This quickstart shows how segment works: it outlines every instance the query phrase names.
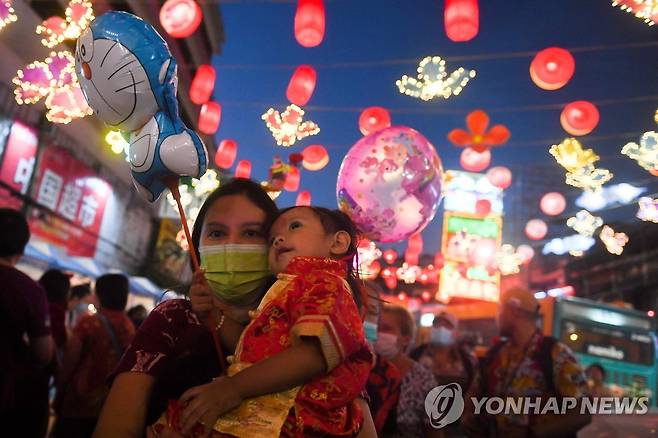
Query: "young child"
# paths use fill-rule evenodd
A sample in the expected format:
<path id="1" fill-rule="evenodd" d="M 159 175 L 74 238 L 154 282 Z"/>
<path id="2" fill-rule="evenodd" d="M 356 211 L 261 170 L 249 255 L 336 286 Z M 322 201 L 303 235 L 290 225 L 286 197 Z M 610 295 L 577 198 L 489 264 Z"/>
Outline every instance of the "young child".
<path id="1" fill-rule="evenodd" d="M 242 334 L 229 368 L 229 377 L 220 377 L 210 384 L 188 390 L 180 399 L 186 406 L 179 419 L 182 432 L 189 432 L 199 422 L 207 426 L 221 416 L 214 424 L 214 431 L 239 437 L 309 436 L 357 436 L 363 422 L 362 413 L 355 401 L 364 388 L 372 365 L 372 357 L 364 335 L 361 320 L 349 281 L 355 285 L 352 262 L 356 252 L 356 230 L 352 221 L 342 212 L 315 207 L 295 207 L 282 211 L 269 229 L 269 266 L 278 279 L 266 294 L 257 309 L 251 314 L 252 320 Z"/>

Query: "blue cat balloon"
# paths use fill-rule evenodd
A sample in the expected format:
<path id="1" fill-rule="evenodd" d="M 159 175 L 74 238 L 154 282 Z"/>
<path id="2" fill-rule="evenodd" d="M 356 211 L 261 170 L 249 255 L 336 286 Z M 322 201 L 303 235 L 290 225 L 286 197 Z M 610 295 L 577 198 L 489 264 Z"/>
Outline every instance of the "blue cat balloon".
<path id="1" fill-rule="evenodd" d="M 150 201 L 155 201 L 167 186 L 165 181 L 172 177 L 189 176 L 198 178 L 205 173 L 208 160 L 205 145 L 196 133 L 185 126 L 178 113 L 177 94 L 177 65 L 166 43 L 150 24 L 131 14 L 123 12 L 108 12 L 95 19 L 76 42 L 76 72 L 83 92 L 89 105 L 100 119 L 113 128 L 121 130 L 124 137 L 129 143 L 129 159 L 133 180 L 139 192 Z"/>

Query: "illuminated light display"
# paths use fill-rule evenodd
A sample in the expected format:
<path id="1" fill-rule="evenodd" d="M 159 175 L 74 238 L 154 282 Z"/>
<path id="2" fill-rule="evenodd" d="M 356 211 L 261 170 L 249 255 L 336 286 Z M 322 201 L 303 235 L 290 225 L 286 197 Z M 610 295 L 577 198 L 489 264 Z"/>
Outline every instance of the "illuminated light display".
<path id="1" fill-rule="evenodd" d="M 658 171 L 658 132 L 652 131 L 648 131 L 643 134 L 640 139 L 639 144 L 632 142 L 628 143 L 622 148 L 621 153 L 636 161 L 638 165 L 648 171 L 653 172 Z"/>
<path id="2" fill-rule="evenodd" d="M 192 186 L 194 190 L 195 196 L 200 197 L 206 195 L 219 187 L 220 183 L 218 179 L 218 175 L 216 171 L 211 169 L 208 169 L 205 174 L 198 179 L 194 178 L 192 180 Z"/>
<path id="3" fill-rule="evenodd" d="M 589 236 L 584 236 L 580 234 L 569 236 L 562 238 L 554 238 L 544 245 L 542 250 L 542 254 L 550 254 L 563 255 L 569 253 L 583 253 L 591 248 L 596 242 L 594 238 Z"/>
<path id="4" fill-rule="evenodd" d="M 362 134 L 366 136 L 383 129 L 387 128 L 391 126 L 391 118 L 389 112 L 384 107 L 372 106 L 363 110 L 359 118 L 359 128 Z"/>
<path id="5" fill-rule="evenodd" d="M 638 200 L 639 209 L 636 215 L 636 217 L 643 221 L 658 223 L 658 199 L 653 199 L 649 197 L 643 197 Z"/>
<path id="6" fill-rule="evenodd" d="M 401 267 L 397 269 L 396 274 L 398 280 L 402 281 L 406 284 L 412 284 L 416 282 L 417 278 L 421 275 L 422 271 L 420 267 L 413 265 L 411 265 L 406 262 L 404 262 Z"/>
<path id="7" fill-rule="evenodd" d="M 512 183 L 512 174 L 510 170 L 506 167 L 502 166 L 497 166 L 492 168 L 487 171 L 486 175 L 490 182 L 495 186 L 501 189 L 507 189 Z"/>
<path id="8" fill-rule="evenodd" d="M 190 100 L 197 105 L 202 105 L 206 103 L 210 100 L 214 89 L 216 78 L 216 70 L 210 65 L 205 64 L 199 66 L 191 83 L 189 94 Z"/>
<path id="9" fill-rule="evenodd" d="M 560 120 L 563 129 L 570 134 L 576 136 L 580 136 L 588 134 L 598 125 L 600 116 L 597 107 L 589 101 L 576 101 L 566 105 L 561 113 Z"/>
<path id="10" fill-rule="evenodd" d="M 301 191 L 298 195 L 296 199 L 296 206 L 310 206 L 311 204 L 311 193 L 307 191 Z"/>
<path id="11" fill-rule="evenodd" d="M 71 0 L 68 5 L 65 11 L 65 18 L 54 16 L 50 17 L 37 26 L 36 31 L 37 35 L 44 35 L 40 42 L 46 47 L 51 48 L 61 43 L 66 40 L 76 40 L 95 18 L 92 7 L 92 3 L 86 0 Z"/>
<path id="12" fill-rule="evenodd" d="M 593 236 L 596 230 L 604 224 L 602 218 L 593 215 L 589 212 L 585 210 L 580 210 L 575 216 L 571 217 L 567 220 L 567 226 L 573 229 L 578 233 L 583 236 L 589 237 Z"/>
<path id="13" fill-rule="evenodd" d="M 301 107 L 302 106 L 306 105 L 312 96 L 316 85 L 317 74 L 314 68 L 308 65 L 300 65 L 294 72 L 289 82 L 286 93 L 287 99 L 292 103 Z"/>
<path id="14" fill-rule="evenodd" d="M 225 169 L 232 167 L 237 155 L 237 144 L 235 140 L 229 139 L 225 139 L 220 142 L 218 149 L 215 155 L 215 164 L 219 167 Z"/>
<path id="15" fill-rule="evenodd" d="M 612 0 L 612 6 L 619 6 L 621 10 L 625 11 L 644 21 L 647 25 L 652 26 L 658 22 L 658 1 L 654 0 Z"/>
<path id="16" fill-rule="evenodd" d="M 534 258 L 535 252 L 534 250 L 531 246 L 524 244 L 520 245 L 519 245 L 517 249 L 517 253 L 521 259 L 522 263 L 528 263 Z"/>
<path id="17" fill-rule="evenodd" d="M 329 162 L 329 155 L 325 148 L 321 145 L 310 145 L 303 150 L 302 155 L 303 157 L 302 166 L 306 169 L 310 171 L 318 171 L 324 168 Z"/>
<path id="18" fill-rule="evenodd" d="M 322 42 L 325 31 L 325 9 L 323 0 L 298 0 L 297 7 L 294 19 L 294 32 L 296 40 L 301 46 L 309 48 L 317 46 Z"/>
<path id="19" fill-rule="evenodd" d="M 179 184 L 180 201 L 183 207 L 187 207 L 193 202 L 193 198 L 192 193 L 190 193 L 188 185 L 182 184 L 180 186 Z M 168 193 L 166 197 L 167 201 L 172 208 L 177 209 L 177 202 L 171 193 Z"/>
<path id="20" fill-rule="evenodd" d="M 249 179 L 251 175 L 252 167 L 252 163 L 248 160 L 240 160 L 237 165 L 235 173 L 235 177 L 238 178 L 242 178 Z"/>
<path id="21" fill-rule="evenodd" d="M 547 224 L 543 220 L 539 219 L 532 219 L 527 222 L 525 228 L 525 233 L 528 238 L 532 240 L 539 240 L 543 239 L 546 235 L 548 230 Z"/>
<path id="22" fill-rule="evenodd" d="M 269 129 L 278 145 L 286 147 L 292 146 L 296 141 L 319 133 L 320 129 L 318 125 L 311 121 L 303 121 L 304 111 L 296 105 L 290 104 L 283 113 L 271 108 L 265 113 L 261 117 L 266 123 L 267 128 Z"/>
<path id="23" fill-rule="evenodd" d="M 447 170 L 445 175 L 444 204 L 445 211 L 463 212 L 475 215 L 477 212 L 477 202 L 483 200 L 488 200 L 491 205 L 491 212 L 497 215 L 503 215 L 503 190 L 493 184 L 488 176 L 483 174 L 452 170 Z"/>
<path id="24" fill-rule="evenodd" d="M 544 214 L 551 216 L 555 216 L 561 214 L 565 210 L 566 206 L 566 200 L 563 195 L 557 192 L 550 192 L 543 195 L 540 201 L 540 208 Z"/>
<path id="25" fill-rule="evenodd" d="M 113 153 L 118 154 L 123 154 L 127 160 L 129 144 L 124 138 L 119 131 L 111 131 L 106 134 L 105 139 L 106 143 L 110 146 Z"/>
<path id="26" fill-rule="evenodd" d="M 575 68 L 575 62 L 573 57 L 568 50 L 557 47 L 549 47 L 537 53 L 533 59 L 530 66 L 530 76 L 535 85 L 545 90 L 556 90 L 566 85 L 573 75 Z"/>
<path id="27" fill-rule="evenodd" d="M 644 187 L 637 187 L 627 183 L 621 183 L 604 187 L 596 192 L 589 191 L 585 191 L 576 199 L 575 204 L 580 207 L 589 211 L 597 211 L 612 206 L 620 204 L 627 204 L 633 201 L 648 189 Z"/>
<path id="28" fill-rule="evenodd" d="M 448 140 L 457 146 L 470 148 L 479 153 L 482 153 L 494 146 L 499 146 L 505 143 L 509 140 L 511 134 L 506 126 L 499 124 L 495 125 L 487 130 L 490 120 L 488 115 L 483 110 L 477 110 L 467 114 L 466 121 L 468 131 L 461 129 L 454 129 L 448 133 Z"/>
<path id="29" fill-rule="evenodd" d="M 520 272 L 520 267 L 524 260 L 523 258 L 513 246 L 509 244 L 503 244 L 496 255 L 496 265 L 498 269 L 503 276 L 512 275 Z"/>
<path id="30" fill-rule="evenodd" d="M 427 56 L 418 65 L 416 78 L 403 75 L 396 83 L 400 93 L 426 101 L 439 97 L 448 98 L 459 95 L 470 79 L 474 78 L 476 74 L 475 70 L 467 70 L 461 67 L 454 71 L 448 76 L 445 65 L 445 60 L 438 56 Z"/>
<path id="31" fill-rule="evenodd" d="M 384 260 L 389 264 L 394 264 L 397 259 L 398 255 L 396 250 L 392 249 L 388 249 L 383 252 L 383 254 Z"/>
<path id="32" fill-rule="evenodd" d="M 477 0 L 446 0 L 444 11 L 444 25 L 446 34 L 451 41 L 458 42 L 465 42 L 471 40 L 477 35 L 479 28 L 479 9 Z"/>
<path id="33" fill-rule="evenodd" d="M 581 168 L 574 172 L 567 172 L 565 178 L 565 183 L 572 186 L 588 191 L 597 191 L 601 189 L 603 185 L 613 178 L 613 174 L 607 169 L 597 168 L 592 165 Z"/>
<path id="34" fill-rule="evenodd" d="M 460 155 L 460 164 L 462 168 L 468 171 L 475 172 L 479 172 L 485 169 L 490 165 L 491 159 L 491 153 L 488 149 L 481 153 L 469 148 L 465 148 Z"/>
<path id="35" fill-rule="evenodd" d="M 203 14 L 199 5 L 193 0 L 167 0 L 162 6 L 160 10 L 159 17 L 160 23 L 165 31 L 173 38 L 186 38 L 192 35 L 197 29 L 201 23 Z"/>
<path id="36" fill-rule="evenodd" d="M 380 258 L 382 255 L 382 251 L 377 247 L 376 243 L 368 239 L 364 239 L 359 242 L 357 249 L 359 262 L 362 265 L 369 265 Z"/>
<path id="37" fill-rule="evenodd" d="M 210 101 L 203 104 L 200 111 L 198 121 L 198 129 L 203 133 L 209 135 L 215 134 L 218 129 L 221 120 L 222 108 L 220 104 L 214 101 Z"/>
<path id="38" fill-rule="evenodd" d="M 606 247 L 607 250 L 612 254 L 617 255 L 621 255 L 624 249 L 624 246 L 628 243 L 629 239 L 625 233 L 619 232 L 615 232 L 612 228 L 607 225 L 605 225 L 602 229 L 599 237 Z"/>
<path id="39" fill-rule="evenodd" d="M 560 144 L 551 146 L 549 153 L 555 158 L 557 162 L 569 172 L 573 173 L 587 166 L 592 166 L 595 162 L 599 160 L 599 156 L 595 154 L 592 149 L 583 149 L 582 144 L 574 138 L 565 138 Z"/>
<path id="40" fill-rule="evenodd" d="M 12 2 L 8 0 L 0 1 L 0 30 L 4 29 L 7 25 L 13 22 L 17 22 L 17 16 L 12 6 Z"/>

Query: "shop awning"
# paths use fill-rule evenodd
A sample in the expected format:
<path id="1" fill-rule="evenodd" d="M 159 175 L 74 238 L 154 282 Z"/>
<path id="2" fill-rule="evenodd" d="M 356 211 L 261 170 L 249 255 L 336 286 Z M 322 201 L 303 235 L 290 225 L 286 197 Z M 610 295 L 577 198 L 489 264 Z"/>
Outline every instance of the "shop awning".
<path id="1" fill-rule="evenodd" d="M 145 277 L 131 276 L 129 279 L 129 286 L 131 292 L 139 295 L 150 296 L 158 300 L 163 293 L 163 290 L 149 279 Z"/>

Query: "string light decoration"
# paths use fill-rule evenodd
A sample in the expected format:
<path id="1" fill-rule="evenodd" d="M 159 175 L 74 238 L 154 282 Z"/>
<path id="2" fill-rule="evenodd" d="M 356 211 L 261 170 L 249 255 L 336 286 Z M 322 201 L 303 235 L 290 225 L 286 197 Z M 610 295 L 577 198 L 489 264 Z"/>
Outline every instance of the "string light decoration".
<path id="1" fill-rule="evenodd" d="M 520 272 L 520 266 L 523 262 L 523 258 L 521 254 L 519 254 L 513 246 L 509 244 L 503 244 L 496 255 L 496 264 L 498 269 L 503 276 L 512 275 Z"/>
<path id="2" fill-rule="evenodd" d="M 421 60 L 417 69 L 418 74 L 416 78 L 405 75 L 395 82 L 400 92 L 409 96 L 423 100 L 428 101 L 440 96 L 446 99 L 459 95 L 470 79 L 476 77 L 476 70 L 467 70 L 461 67 L 454 71 L 448 76 L 445 65 L 445 60 L 438 56 L 429 56 Z"/>
<path id="3" fill-rule="evenodd" d="M 647 187 L 637 187 L 627 183 L 621 183 L 606 187 L 601 190 L 595 192 L 585 191 L 576 199 L 575 204 L 580 207 L 589 211 L 597 211 L 611 206 L 628 204 L 632 202 L 643 193 L 647 191 Z"/>
<path id="4" fill-rule="evenodd" d="M 648 26 L 652 26 L 658 22 L 658 0 L 612 0 L 612 7 L 618 7 L 622 10 L 632 14 L 636 17 L 644 21 Z"/>
<path id="5" fill-rule="evenodd" d="M 282 114 L 273 108 L 268 109 L 261 117 L 266 123 L 267 128 L 270 130 L 278 145 L 286 147 L 292 146 L 296 141 L 320 133 L 320 128 L 316 123 L 311 121 L 302 121 L 305 113 L 298 105 L 290 104 Z"/>
<path id="6" fill-rule="evenodd" d="M 65 18 L 54 16 L 50 17 L 37 26 L 36 31 L 37 35 L 43 35 L 41 42 L 44 46 L 51 48 L 61 43 L 66 40 L 76 40 L 94 19 L 94 15 L 91 2 L 84 0 L 71 0 L 65 11 Z"/>
<path id="7" fill-rule="evenodd" d="M 0 31 L 9 24 L 17 21 L 17 16 L 12 6 L 12 2 L 8 0 L 4 1 L 0 1 Z"/>
<path id="8" fill-rule="evenodd" d="M 82 93 L 75 74 L 75 60 L 69 51 L 51 52 L 51 54 L 43 61 L 34 61 L 24 69 L 18 71 L 12 82 L 16 85 L 14 92 L 17 104 L 34 104 L 44 98 L 47 111 L 46 115 L 47 119 L 55 123 L 65 124 L 75 119 L 84 117 L 93 113 Z"/>
<path id="9" fill-rule="evenodd" d="M 622 148 L 621 153 L 636 161 L 639 166 L 650 172 L 654 172 L 658 171 L 658 132 L 654 131 L 648 131 L 641 136 L 639 143 L 629 142 Z"/>
<path id="10" fill-rule="evenodd" d="M 408 263 L 404 262 L 401 267 L 398 268 L 396 272 L 397 279 L 404 282 L 406 284 L 411 284 L 415 283 L 417 278 L 422 274 L 422 270 L 419 266 L 413 265 L 409 265 Z"/>
<path id="11" fill-rule="evenodd" d="M 629 239 L 625 233 L 621 232 L 615 232 L 612 228 L 606 225 L 602 229 L 600 235 L 599 234 L 600 239 L 605 245 L 607 250 L 612 254 L 617 255 L 621 255 L 624 249 L 624 246 L 628 243 Z"/>
<path id="12" fill-rule="evenodd" d="M 576 172 L 577 170 L 589 165 L 593 165 L 600 157 L 594 153 L 593 149 L 584 149 L 581 143 L 576 138 L 567 138 L 557 145 L 552 145 L 548 152 L 556 159 L 557 162 L 569 172 Z"/>
<path id="13" fill-rule="evenodd" d="M 641 197 L 638 202 L 639 209 L 636 215 L 637 218 L 643 221 L 658 223 L 658 199 L 653 199 L 649 197 Z"/>
<path id="14" fill-rule="evenodd" d="M 573 235 L 562 238 L 554 238 L 545 245 L 542 250 L 542 254 L 550 254 L 563 255 L 567 253 L 574 256 L 581 256 L 596 243 L 595 239 L 589 236 L 585 236 L 578 234 Z"/>
<path id="15" fill-rule="evenodd" d="M 216 171 L 212 169 L 208 169 L 199 179 L 193 178 L 192 181 L 192 186 L 194 189 L 194 193 L 196 197 L 204 196 L 217 189 L 220 185 L 219 179 Z"/>
<path id="16" fill-rule="evenodd" d="M 179 186 L 180 198 L 181 204 L 185 207 L 189 206 L 193 200 L 192 195 L 188 189 L 188 185 L 183 184 Z M 172 194 L 168 193 L 166 197 L 167 201 L 172 208 L 177 209 L 177 203 Z"/>
<path id="17" fill-rule="evenodd" d="M 569 172 L 566 174 L 565 183 L 572 186 L 588 191 L 599 191 L 602 187 L 602 186 L 613 178 L 613 174 L 608 169 L 598 168 L 592 165 L 590 165 L 579 169 L 575 172 Z"/>
<path id="18" fill-rule="evenodd" d="M 127 156 L 127 152 L 129 144 L 124 138 L 119 131 L 111 131 L 106 134 L 105 139 L 106 143 L 111 147 L 112 152 L 116 154 L 120 154 L 125 153 Z"/>
<path id="19" fill-rule="evenodd" d="M 590 213 L 586 210 L 580 210 L 575 216 L 571 217 L 567 220 L 567 226 L 573 229 L 582 236 L 589 237 L 593 236 L 596 230 L 603 225 L 603 221 L 601 217 L 595 216 Z"/>

